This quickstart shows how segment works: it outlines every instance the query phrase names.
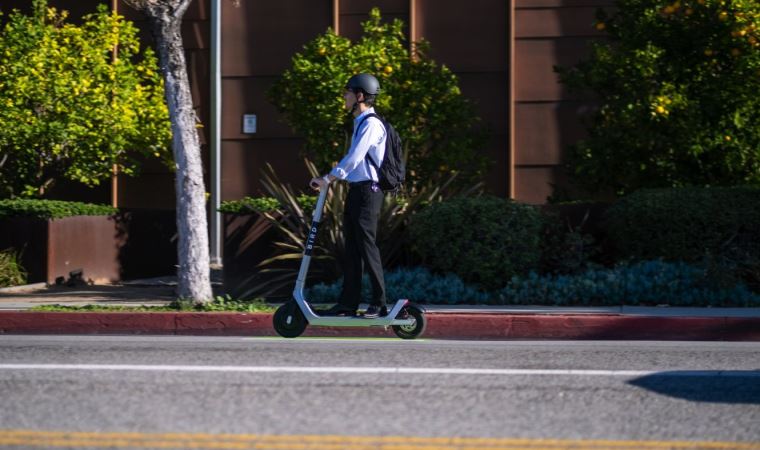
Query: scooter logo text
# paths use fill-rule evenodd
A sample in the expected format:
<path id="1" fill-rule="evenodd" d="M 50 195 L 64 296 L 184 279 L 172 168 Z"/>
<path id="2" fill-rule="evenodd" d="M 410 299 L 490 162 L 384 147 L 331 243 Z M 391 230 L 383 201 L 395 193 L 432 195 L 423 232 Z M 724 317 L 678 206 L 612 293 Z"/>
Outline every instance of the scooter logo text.
<path id="1" fill-rule="evenodd" d="M 310 255 L 313 249 L 314 244 L 316 239 L 318 228 L 318 222 L 313 222 L 306 242 L 305 249 L 305 255 Z"/>

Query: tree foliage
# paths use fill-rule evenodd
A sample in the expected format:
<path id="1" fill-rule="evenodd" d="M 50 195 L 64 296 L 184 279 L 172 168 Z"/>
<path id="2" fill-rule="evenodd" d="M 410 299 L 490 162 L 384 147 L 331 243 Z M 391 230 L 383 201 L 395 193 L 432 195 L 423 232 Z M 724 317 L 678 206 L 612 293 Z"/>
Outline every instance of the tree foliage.
<path id="1" fill-rule="evenodd" d="M 57 179 L 64 178 L 92 186 L 111 176 L 114 164 L 121 173 L 132 174 L 138 169 L 140 157 L 145 155 L 169 160 L 168 144 L 171 134 L 167 108 L 163 99 L 163 86 L 154 54 L 148 47 L 141 51 L 136 27 L 101 4 L 96 13 L 85 16 L 81 25 L 66 23 L 67 12 L 48 7 L 45 0 L 35 0 L 31 17 L 14 10 L 8 17 L 0 36 L 0 197 L 19 197 L 42 196 Z M 114 61 L 113 52 L 117 47 L 119 56 Z"/>
<path id="2" fill-rule="evenodd" d="M 485 142 L 485 136 L 472 106 L 461 94 L 456 76 L 445 66 L 440 66 L 427 56 L 429 45 L 426 41 L 415 43 L 415 51 L 411 54 L 404 36 L 402 22 L 382 23 L 379 9 L 371 10 L 369 20 L 363 23 L 363 37 L 356 43 L 329 30 L 305 45 L 303 51 L 292 58 L 292 65 L 270 90 L 270 97 L 292 126 L 306 141 L 306 153 L 323 172 L 343 155 L 350 141 L 352 119 L 344 109 L 342 96 L 346 82 L 354 74 L 365 72 L 373 73 L 381 82 L 381 93 L 377 99 L 377 110 L 389 120 L 401 135 L 407 157 L 408 178 L 414 185 L 417 180 L 444 179 L 453 168 L 461 172 L 458 182 L 469 183 L 480 178 L 487 161 L 477 152 Z"/>
<path id="3" fill-rule="evenodd" d="M 760 4 L 755 0 L 619 0 L 613 14 L 600 10 L 595 27 L 608 33 L 610 40 L 594 44 L 591 58 L 570 69 L 559 69 L 562 81 L 573 87 L 592 91 L 600 104 L 591 120 L 588 137 L 575 145 L 571 151 L 570 166 L 576 183 L 593 191 L 601 189 L 624 193 L 643 187 L 664 187 L 690 185 L 728 185 L 760 182 L 760 20 Z"/>

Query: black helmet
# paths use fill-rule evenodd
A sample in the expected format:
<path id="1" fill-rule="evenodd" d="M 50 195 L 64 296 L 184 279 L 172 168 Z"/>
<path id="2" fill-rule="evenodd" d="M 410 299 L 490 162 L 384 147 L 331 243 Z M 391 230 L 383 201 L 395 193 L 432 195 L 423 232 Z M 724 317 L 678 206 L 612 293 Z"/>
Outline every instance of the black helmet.
<path id="1" fill-rule="evenodd" d="M 346 89 L 353 91 L 361 90 L 370 95 L 377 95 L 380 91 L 380 85 L 378 80 L 373 75 L 366 73 L 362 73 L 353 76 L 349 79 L 346 85 Z"/>

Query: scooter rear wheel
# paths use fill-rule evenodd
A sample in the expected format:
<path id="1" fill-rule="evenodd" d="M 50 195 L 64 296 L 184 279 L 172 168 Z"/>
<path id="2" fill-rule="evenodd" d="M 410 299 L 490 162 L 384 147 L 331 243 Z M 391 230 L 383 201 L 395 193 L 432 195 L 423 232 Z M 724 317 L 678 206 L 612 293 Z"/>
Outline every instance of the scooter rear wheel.
<path id="1" fill-rule="evenodd" d="M 307 320 L 296 302 L 291 300 L 278 308 L 273 316 L 273 325 L 276 332 L 281 336 L 287 338 L 294 338 L 300 336 L 305 330 L 308 324 Z"/>
<path id="2" fill-rule="evenodd" d="M 399 315 L 401 317 L 407 316 L 414 319 L 415 323 L 412 325 L 393 325 L 391 326 L 395 334 L 402 339 L 415 339 L 424 333 L 427 323 L 423 312 L 421 308 L 415 305 L 409 305 L 404 307 Z"/>

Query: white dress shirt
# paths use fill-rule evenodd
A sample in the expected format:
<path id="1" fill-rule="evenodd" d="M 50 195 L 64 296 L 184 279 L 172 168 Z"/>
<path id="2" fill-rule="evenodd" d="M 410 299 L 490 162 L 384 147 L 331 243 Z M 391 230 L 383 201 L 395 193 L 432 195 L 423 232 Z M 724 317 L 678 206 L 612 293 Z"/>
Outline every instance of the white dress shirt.
<path id="1" fill-rule="evenodd" d="M 365 116 L 374 112 L 374 108 L 370 108 L 354 119 L 354 130 L 350 147 L 347 153 L 333 170 L 329 173 L 338 178 L 349 182 L 374 181 L 379 180 L 375 167 L 364 158 L 368 152 L 378 166 L 381 164 L 385 153 L 386 131 L 380 120 L 375 117 L 370 117 L 365 120 Z M 362 121 L 361 127 L 357 128 Z"/>

